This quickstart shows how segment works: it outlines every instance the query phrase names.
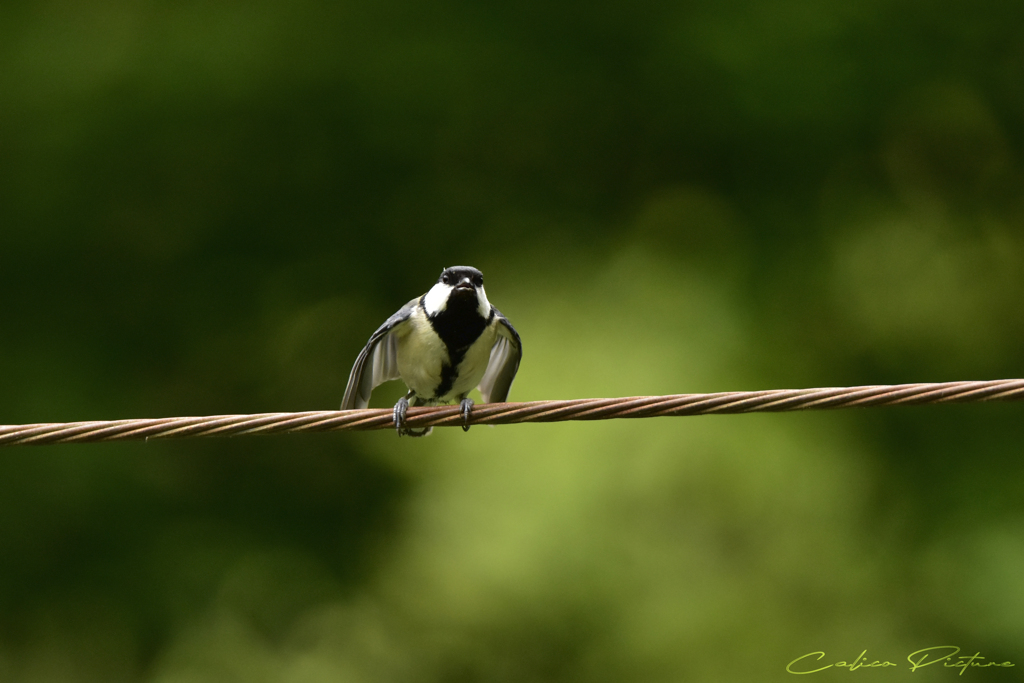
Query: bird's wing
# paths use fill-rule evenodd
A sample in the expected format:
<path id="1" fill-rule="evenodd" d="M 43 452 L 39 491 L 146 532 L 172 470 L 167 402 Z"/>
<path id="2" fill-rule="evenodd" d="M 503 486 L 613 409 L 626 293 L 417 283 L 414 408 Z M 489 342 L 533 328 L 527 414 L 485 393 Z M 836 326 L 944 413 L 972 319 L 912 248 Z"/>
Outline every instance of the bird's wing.
<path id="1" fill-rule="evenodd" d="M 352 368 L 341 407 L 342 410 L 367 408 L 372 390 L 383 382 L 399 378 L 397 359 L 397 339 L 394 332 L 408 322 L 420 300 L 413 299 L 385 321 L 373 334 L 357 358 Z"/>
<path id="2" fill-rule="evenodd" d="M 491 350 L 489 362 L 479 386 L 482 398 L 485 403 L 498 402 L 505 402 L 511 385 L 517 372 L 522 354 L 522 345 L 519 335 L 509 321 L 497 309 L 493 309 L 495 314 L 498 336 Z"/>

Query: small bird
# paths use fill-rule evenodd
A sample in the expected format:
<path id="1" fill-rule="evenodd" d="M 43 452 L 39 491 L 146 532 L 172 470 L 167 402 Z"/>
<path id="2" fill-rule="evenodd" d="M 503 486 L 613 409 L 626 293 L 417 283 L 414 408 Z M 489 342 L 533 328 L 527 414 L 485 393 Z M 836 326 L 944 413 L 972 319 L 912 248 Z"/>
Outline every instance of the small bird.
<path id="1" fill-rule="evenodd" d="M 427 293 L 409 302 L 382 324 L 373 334 L 357 358 L 351 371 L 341 409 L 366 408 L 373 389 L 385 381 L 401 378 L 410 390 L 394 406 L 394 420 L 398 435 L 425 436 L 432 429 L 415 430 L 406 426 L 406 412 L 410 406 L 435 405 L 459 400 L 465 432 L 469 429 L 468 421 L 474 401 L 467 394 L 477 386 L 485 403 L 505 402 L 523 353 L 520 337 L 507 318 L 488 301 L 483 284 L 483 274 L 474 267 L 456 266 L 444 269 L 437 282 Z"/>

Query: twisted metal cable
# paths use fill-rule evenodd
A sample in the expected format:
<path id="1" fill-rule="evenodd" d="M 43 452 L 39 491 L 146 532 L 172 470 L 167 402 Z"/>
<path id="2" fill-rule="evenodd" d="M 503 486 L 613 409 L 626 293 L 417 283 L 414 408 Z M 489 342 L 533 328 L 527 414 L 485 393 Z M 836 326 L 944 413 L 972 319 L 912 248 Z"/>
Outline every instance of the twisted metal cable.
<path id="1" fill-rule="evenodd" d="M 1001 380 L 760 391 L 595 399 L 553 400 L 516 403 L 481 404 L 473 408 L 469 424 L 499 424 L 761 412 L 775 412 L 856 407 L 1024 400 L 1024 379 Z M 0 426 L 0 446 L 30 445 L 211 436 L 227 436 L 394 428 L 392 409 L 356 410 L 140 419 Z M 407 425 L 413 428 L 432 426 L 461 426 L 462 420 L 458 405 L 433 407 L 412 407 L 407 412 Z"/>

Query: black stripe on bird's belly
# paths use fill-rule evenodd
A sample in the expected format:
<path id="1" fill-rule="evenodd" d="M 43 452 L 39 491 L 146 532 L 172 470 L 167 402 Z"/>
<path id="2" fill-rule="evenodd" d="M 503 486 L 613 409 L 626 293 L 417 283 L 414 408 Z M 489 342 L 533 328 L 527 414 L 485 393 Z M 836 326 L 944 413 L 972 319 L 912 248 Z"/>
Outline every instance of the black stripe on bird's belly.
<path id="1" fill-rule="evenodd" d="M 477 300 L 475 296 L 460 299 L 453 296 L 449 300 L 445 309 L 434 316 L 430 318 L 431 325 L 446 346 L 449 358 L 447 363 L 442 363 L 441 380 L 434 393 L 434 398 L 439 398 L 449 393 L 458 377 L 457 369 L 469 348 L 479 337 L 489 322 L 481 317 L 477 309 Z"/>

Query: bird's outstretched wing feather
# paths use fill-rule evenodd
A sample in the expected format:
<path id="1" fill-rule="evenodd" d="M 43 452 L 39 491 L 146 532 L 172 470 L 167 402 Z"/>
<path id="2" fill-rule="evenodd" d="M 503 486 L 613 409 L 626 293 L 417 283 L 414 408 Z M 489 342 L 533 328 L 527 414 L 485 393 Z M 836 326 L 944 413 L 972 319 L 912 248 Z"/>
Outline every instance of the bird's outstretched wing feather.
<path id="1" fill-rule="evenodd" d="M 399 378 L 397 359 L 397 339 L 394 333 L 401 326 L 408 322 L 420 299 L 413 299 L 385 321 L 373 334 L 353 365 L 341 406 L 342 410 L 367 408 L 372 390 L 383 382 Z"/>
<path id="2" fill-rule="evenodd" d="M 509 321 L 494 307 L 498 336 L 491 350 L 489 362 L 479 386 L 480 392 L 484 403 L 505 402 L 510 388 L 518 369 L 522 355 L 522 345 L 519 335 Z"/>

